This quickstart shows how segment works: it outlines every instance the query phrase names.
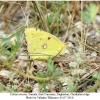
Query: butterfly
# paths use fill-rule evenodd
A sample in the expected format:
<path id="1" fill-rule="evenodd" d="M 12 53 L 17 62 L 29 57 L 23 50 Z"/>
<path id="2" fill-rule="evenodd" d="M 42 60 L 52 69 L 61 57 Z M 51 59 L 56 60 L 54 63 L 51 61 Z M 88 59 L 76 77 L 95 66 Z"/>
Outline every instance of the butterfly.
<path id="1" fill-rule="evenodd" d="M 53 58 L 57 56 L 58 55 L 59 55 L 63 54 L 66 49 L 66 45 L 60 40 L 55 36 L 47 32 L 43 31 L 39 29 L 33 28 L 26 28 L 24 34 L 25 32 L 25 37 L 27 44 L 27 49 L 31 58 L 35 60 L 47 60 L 49 56 L 50 57 Z"/>

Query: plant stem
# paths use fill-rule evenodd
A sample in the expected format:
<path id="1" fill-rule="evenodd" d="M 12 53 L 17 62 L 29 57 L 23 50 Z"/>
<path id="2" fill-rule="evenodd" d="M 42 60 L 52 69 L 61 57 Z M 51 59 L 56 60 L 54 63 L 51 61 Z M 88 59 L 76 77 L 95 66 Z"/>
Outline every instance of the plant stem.
<path id="1" fill-rule="evenodd" d="M 39 16 L 44 27 L 45 31 L 49 32 L 48 26 L 47 26 L 45 18 L 39 6 L 37 1 L 32 1 L 36 7 L 37 10 L 39 14 Z"/>
<path id="2" fill-rule="evenodd" d="M 0 82 L 0 86 L 5 89 L 9 92 L 14 92 L 11 90 L 1 83 Z"/>
<path id="3" fill-rule="evenodd" d="M 83 92 L 94 92 L 100 85 L 100 80 L 98 80 L 95 85 L 88 89 Z"/>

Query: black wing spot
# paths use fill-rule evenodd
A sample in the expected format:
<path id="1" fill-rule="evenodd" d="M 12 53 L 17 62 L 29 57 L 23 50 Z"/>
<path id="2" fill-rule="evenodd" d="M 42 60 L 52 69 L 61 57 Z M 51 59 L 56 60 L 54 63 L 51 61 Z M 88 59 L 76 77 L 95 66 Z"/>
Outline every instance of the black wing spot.
<path id="1" fill-rule="evenodd" d="M 52 37 L 48 37 L 48 40 L 52 39 L 50 38 Z"/>

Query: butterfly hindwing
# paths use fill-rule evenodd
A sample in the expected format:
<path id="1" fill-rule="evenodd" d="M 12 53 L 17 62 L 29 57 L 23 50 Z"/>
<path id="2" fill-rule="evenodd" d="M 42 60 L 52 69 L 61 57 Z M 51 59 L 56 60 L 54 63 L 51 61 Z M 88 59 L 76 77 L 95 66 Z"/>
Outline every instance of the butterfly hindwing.
<path id="1" fill-rule="evenodd" d="M 39 60 L 38 59 L 42 60 L 40 59 L 44 60 L 48 59 L 49 56 L 53 57 L 52 58 L 58 55 L 59 54 L 60 54 L 64 51 L 65 47 L 65 45 L 56 37 L 46 32 L 34 29 L 35 28 L 30 28 L 26 29 L 25 33 L 27 44 L 27 48 L 29 53 L 31 57 L 31 58 Z"/>

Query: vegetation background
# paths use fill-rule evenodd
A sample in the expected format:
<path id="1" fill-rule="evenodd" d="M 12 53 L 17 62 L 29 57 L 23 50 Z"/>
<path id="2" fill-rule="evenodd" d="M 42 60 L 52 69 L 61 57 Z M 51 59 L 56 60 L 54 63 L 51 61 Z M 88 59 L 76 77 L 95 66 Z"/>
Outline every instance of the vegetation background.
<path id="1" fill-rule="evenodd" d="M 14 1 L 12 2 L 0 1 L 0 92 L 100 92 L 100 2 L 98 1 L 40 1 Z M 26 27 L 35 27 L 41 29 L 50 33 L 56 36 L 65 43 L 69 44 L 64 55 L 55 57 L 54 59 L 50 59 L 50 58 L 46 61 L 36 61 L 30 58 L 28 54 L 27 47 L 23 34 Z"/>

